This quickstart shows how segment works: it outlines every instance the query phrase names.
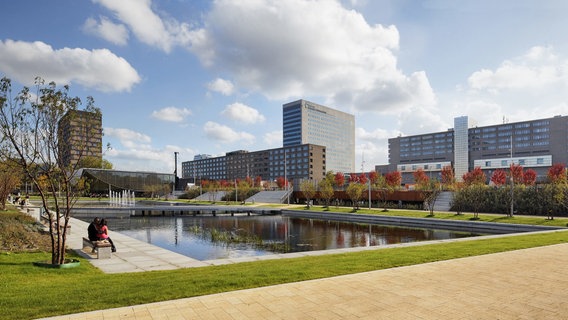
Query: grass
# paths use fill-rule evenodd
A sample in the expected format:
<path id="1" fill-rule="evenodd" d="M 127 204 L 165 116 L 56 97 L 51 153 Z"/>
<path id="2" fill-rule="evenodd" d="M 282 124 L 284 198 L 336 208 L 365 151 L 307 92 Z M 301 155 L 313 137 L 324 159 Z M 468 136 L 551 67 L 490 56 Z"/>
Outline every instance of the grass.
<path id="1" fill-rule="evenodd" d="M 515 235 L 490 239 L 483 239 L 339 254 L 264 261 L 168 271 L 120 274 L 104 274 L 82 258 L 77 257 L 81 262 L 81 267 L 70 269 L 46 269 L 33 266 L 33 262 L 49 259 L 50 253 L 0 253 L 0 319 L 28 319 L 140 304 L 216 293 L 334 276 L 458 258 L 568 242 L 567 232 L 553 232 L 524 235 Z M 503 215 L 479 214 L 479 221 L 559 226 L 566 226 L 568 219 L 560 217 L 550 221 L 544 217 L 524 216 L 507 217 Z M 433 218 L 425 211 L 390 210 L 386 213 L 379 209 L 359 209 L 357 213 L 419 217 L 426 218 L 461 220 L 472 220 L 472 214 L 436 213 Z M 333 212 L 351 213 L 354 209 L 330 207 Z M 303 205 L 285 206 L 285 208 L 304 209 Z M 323 207 L 316 206 L 309 209 L 316 211 L 326 211 Z M 75 257 L 71 252 L 68 257 Z"/>
<path id="2" fill-rule="evenodd" d="M 104 274 L 80 257 L 81 267 L 61 270 L 39 268 L 32 265 L 33 261 L 46 260 L 50 255 L 46 253 L 0 254 L 0 311 L 0 319 L 26 319 L 73 313 L 196 296 L 242 289 L 279 284 L 396 267 L 484 254 L 541 246 L 568 242 L 565 232 L 554 232 L 438 244 L 411 247 L 393 248 L 361 252 L 278 260 L 271 260 L 209 267 L 139 273 L 117 274 Z"/>

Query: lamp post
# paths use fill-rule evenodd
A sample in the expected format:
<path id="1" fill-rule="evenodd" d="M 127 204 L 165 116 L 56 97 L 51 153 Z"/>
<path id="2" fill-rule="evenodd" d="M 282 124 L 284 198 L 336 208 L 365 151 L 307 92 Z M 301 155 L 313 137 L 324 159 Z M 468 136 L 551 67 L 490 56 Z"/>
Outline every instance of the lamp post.
<path id="1" fill-rule="evenodd" d="M 510 168 L 511 190 L 511 195 L 510 212 L 510 216 L 513 217 L 514 213 L 514 187 L 513 168 L 514 163 L 513 160 L 513 137 L 511 134 L 510 145 L 510 159 L 511 163 Z"/>

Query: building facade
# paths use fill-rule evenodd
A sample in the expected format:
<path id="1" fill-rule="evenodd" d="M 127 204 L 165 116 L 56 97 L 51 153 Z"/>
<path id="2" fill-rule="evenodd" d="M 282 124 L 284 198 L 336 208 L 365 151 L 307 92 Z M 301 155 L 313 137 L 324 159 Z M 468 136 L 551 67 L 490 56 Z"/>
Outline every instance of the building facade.
<path id="1" fill-rule="evenodd" d="M 59 155 L 62 161 L 65 166 L 75 165 L 79 160 L 87 158 L 93 158 L 102 161 L 102 114 L 77 110 L 72 110 L 65 114 L 58 123 L 58 141 Z"/>
<path id="2" fill-rule="evenodd" d="M 191 180 L 195 183 L 204 180 L 230 180 L 261 177 L 262 181 L 273 181 L 281 177 L 293 182 L 295 186 L 302 180 L 307 179 L 319 181 L 325 177 L 327 156 L 326 147 L 310 144 L 292 146 L 251 152 L 244 150 L 229 152 L 224 156 L 214 157 L 190 161 L 182 162 L 182 178 Z"/>
<path id="3" fill-rule="evenodd" d="M 297 100 L 283 105 L 283 147 L 307 144 L 312 144 L 325 146 L 327 159 L 326 165 L 328 171 L 341 172 L 355 172 L 355 120 L 353 115 L 336 110 L 304 100 Z"/>
<path id="4" fill-rule="evenodd" d="M 568 163 L 568 116 L 557 116 L 550 118 L 480 127 L 470 127 L 468 117 L 459 117 L 454 119 L 454 128 L 447 131 L 389 139 L 389 162 L 388 169 L 392 171 L 396 170 L 401 172 L 403 177 L 403 183 L 413 183 L 412 173 L 419 169 L 423 170 L 432 177 L 440 179 L 442 167 L 450 165 L 454 168 L 456 180 L 461 181 L 463 174 L 477 167 L 481 168 L 486 174 L 489 179 L 496 169 L 508 169 L 511 164 L 520 165 L 526 169 L 534 169 L 537 173 L 537 179 L 541 181 L 545 179 L 548 170 L 553 164 L 560 163 L 564 164 Z M 385 167 L 378 166 L 379 170 L 384 172 Z"/>

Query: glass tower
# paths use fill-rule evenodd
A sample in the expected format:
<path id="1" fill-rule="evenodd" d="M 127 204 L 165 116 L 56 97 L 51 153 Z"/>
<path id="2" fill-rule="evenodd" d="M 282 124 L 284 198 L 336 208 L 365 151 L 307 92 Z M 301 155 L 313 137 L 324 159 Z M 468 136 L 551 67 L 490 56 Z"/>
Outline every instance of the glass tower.
<path id="1" fill-rule="evenodd" d="M 283 105 L 283 147 L 305 144 L 314 144 L 326 147 L 326 170 L 337 172 L 355 172 L 355 124 L 354 115 L 346 113 L 320 105 L 304 100 L 297 100 Z"/>

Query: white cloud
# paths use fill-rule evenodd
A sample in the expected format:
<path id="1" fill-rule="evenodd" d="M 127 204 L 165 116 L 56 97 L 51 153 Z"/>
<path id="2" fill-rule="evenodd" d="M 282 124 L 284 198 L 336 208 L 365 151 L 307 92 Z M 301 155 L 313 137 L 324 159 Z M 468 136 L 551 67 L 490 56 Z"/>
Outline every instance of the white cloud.
<path id="1" fill-rule="evenodd" d="M 163 148 L 158 149 L 152 148 L 141 148 L 113 149 L 107 152 L 105 156 L 113 165 L 114 168 L 118 170 L 137 171 L 150 171 L 164 173 L 174 173 L 174 152 L 178 152 L 186 158 L 192 158 L 195 153 L 192 149 L 186 149 L 176 146 L 167 145 Z M 181 176 L 181 163 L 178 157 L 178 176 Z"/>
<path id="2" fill-rule="evenodd" d="M 231 96 L 234 92 L 234 86 L 232 82 L 228 80 L 218 78 L 213 81 L 209 83 L 208 82 L 207 88 L 212 91 L 221 93 L 222 94 L 226 96 Z"/>
<path id="3" fill-rule="evenodd" d="M 234 103 L 229 105 L 222 111 L 222 115 L 231 119 L 235 121 L 241 122 L 247 124 L 252 124 L 266 121 L 265 120 L 265 117 L 261 114 L 255 109 L 241 103 Z"/>
<path id="4" fill-rule="evenodd" d="M 179 123 L 184 121 L 185 117 L 189 116 L 192 114 L 191 110 L 185 108 L 167 107 L 160 110 L 153 111 L 151 116 L 156 119 L 163 120 L 161 121 L 175 122 Z"/>
<path id="5" fill-rule="evenodd" d="M 241 142 L 244 144 L 251 144 L 255 141 L 255 137 L 252 134 L 244 132 L 237 132 L 227 126 L 223 125 L 210 121 L 204 124 L 203 130 L 207 138 L 216 141 L 223 143 L 228 143 Z"/>
<path id="6" fill-rule="evenodd" d="M 181 23 L 170 17 L 161 17 L 152 10 L 152 0 L 123 0 L 119 1 L 111 0 L 92 0 L 114 13 L 115 18 L 127 25 L 138 40 L 148 45 L 159 48 L 165 52 L 170 52 L 175 45 L 184 45 L 190 40 L 197 42 L 199 37 L 199 32 L 196 33 L 190 29 L 189 24 Z"/>
<path id="7" fill-rule="evenodd" d="M 54 50 L 50 45 L 39 41 L 33 42 L 7 40 L 0 43 L 0 70 L 10 77 L 24 84 L 31 85 L 37 75 L 48 81 L 53 81 L 59 84 L 68 84 L 74 82 L 86 87 L 96 89 L 104 92 L 123 91 L 128 91 L 141 80 L 136 70 L 124 59 L 115 55 L 107 49 L 96 49 L 90 50 L 78 48 L 66 48 Z"/>
<path id="8" fill-rule="evenodd" d="M 468 79 L 468 87 L 464 90 L 458 90 L 459 97 L 453 99 L 453 103 L 481 125 L 495 124 L 504 121 L 512 122 L 543 118 L 566 113 L 568 97 L 568 58 L 558 53 L 551 47 L 536 46 L 531 48 L 522 55 L 503 61 L 495 70 L 485 69 L 473 73 Z"/>
<path id="9" fill-rule="evenodd" d="M 122 128 L 110 128 L 106 127 L 108 128 L 104 128 L 104 133 L 105 137 L 109 137 L 117 139 L 121 144 L 123 146 L 127 148 L 143 148 L 147 149 L 150 143 L 151 143 L 151 139 L 148 135 L 128 129 Z M 116 147 L 110 146 L 114 149 Z"/>
<path id="10" fill-rule="evenodd" d="M 481 90 L 487 90 L 496 94 L 499 90 L 516 89 L 539 89 L 560 83 L 568 85 L 568 61 L 562 61 L 556 55 L 551 47 L 533 47 L 525 54 L 519 57 L 509 60 L 504 61 L 495 71 L 485 69 L 475 72 L 469 77 L 468 82 L 471 88 Z"/>
<path id="11" fill-rule="evenodd" d="M 120 24 L 116 24 L 111 21 L 106 17 L 102 16 L 104 17 L 100 17 L 100 22 L 93 18 L 88 18 L 83 25 L 83 29 L 86 33 L 91 34 L 106 40 L 114 44 L 123 46 L 127 44 L 128 38 L 128 31 L 124 25 Z"/>
<path id="12" fill-rule="evenodd" d="M 206 15 L 204 28 L 193 32 L 201 36 L 192 43 L 190 50 L 198 56 L 204 64 L 214 66 L 232 74 L 235 82 L 239 87 L 263 93 L 269 98 L 280 99 L 309 96 L 323 96 L 326 103 L 348 109 L 367 111 L 388 111 L 394 108 L 409 108 L 416 105 L 432 106 L 437 102 L 424 72 L 417 72 L 406 76 L 397 67 L 397 60 L 394 51 L 398 49 L 399 41 L 398 31 L 395 26 L 369 25 L 360 13 L 345 8 L 337 1 L 313 1 L 293 0 L 285 1 L 263 0 L 243 2 L 220 0 L 214 3 L 211 11 Z"/>
<path id="13" fill-rule="evenodd" d="M 264 134 L 264 142 L 271 147 L 281 147 L 283 143 L 283 132 L 282 130 L 279 130 L 270 132 Z"/>

